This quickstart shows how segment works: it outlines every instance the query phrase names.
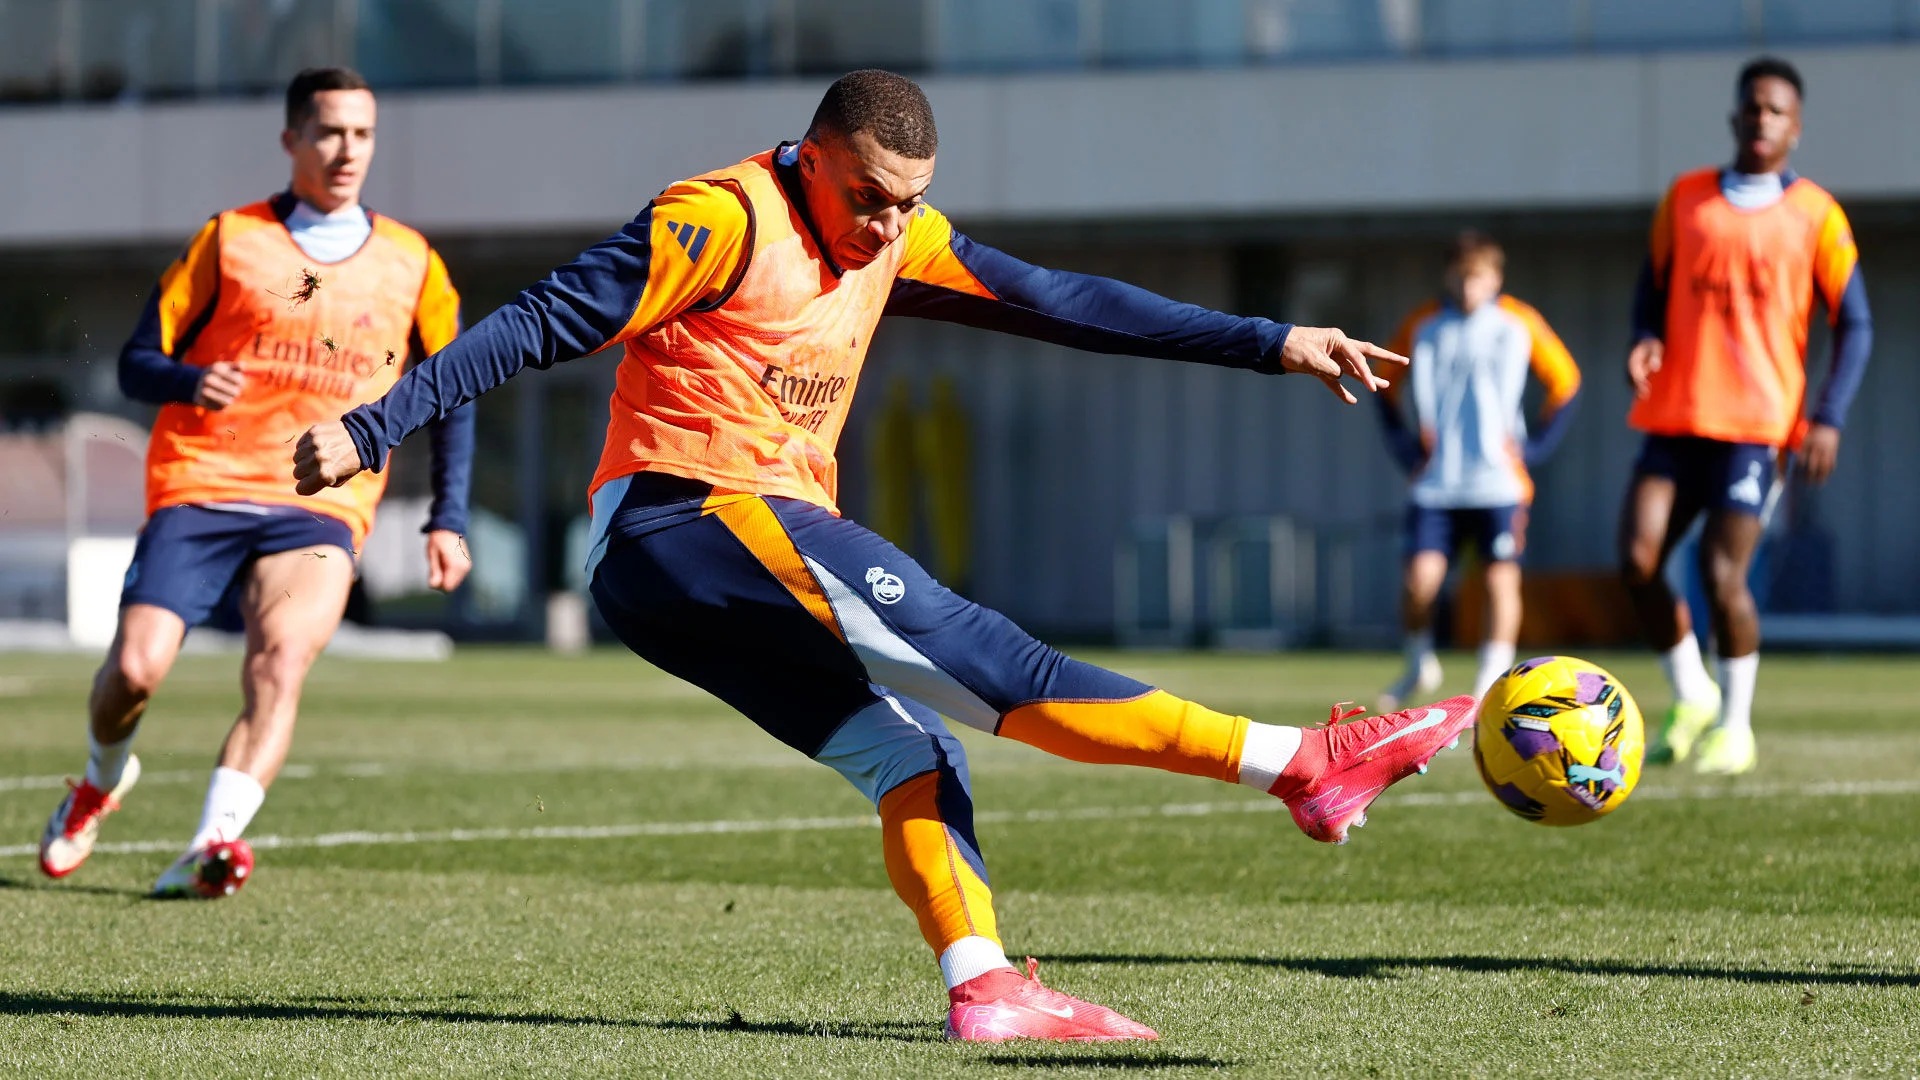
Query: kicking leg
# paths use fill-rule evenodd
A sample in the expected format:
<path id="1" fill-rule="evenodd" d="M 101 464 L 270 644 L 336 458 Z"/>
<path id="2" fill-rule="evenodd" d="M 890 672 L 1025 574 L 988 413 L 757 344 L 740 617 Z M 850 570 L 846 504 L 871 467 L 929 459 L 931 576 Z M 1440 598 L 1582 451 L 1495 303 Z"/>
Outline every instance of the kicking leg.
<path id="1" fill-rule="evenodd" d="M 1005 617 L 953 594 L 897 549 L 870 531 L 809 504 L 778 498 L 741 503 L 716 513 L 756 552 L 783 546 L 798 558 L 790 587 L 822 610 L 870 677 L 975 728 L 1027 743 L 1058 756 L 1089 763 L 1135 765 L 1261 787 L 1288 802 L 1297 823 L 1314 839 L 1342 842 L 1349 824 L 1364 823 L 1366 806 L 1388 785 L 1418 770 L 1472 722 L 1473 700 L 1463 696 L 1431 708 L 1316 729 L 1261 724 L 1215 711 L 1114 673 L 1071 659 L 1028 636 Z"/>

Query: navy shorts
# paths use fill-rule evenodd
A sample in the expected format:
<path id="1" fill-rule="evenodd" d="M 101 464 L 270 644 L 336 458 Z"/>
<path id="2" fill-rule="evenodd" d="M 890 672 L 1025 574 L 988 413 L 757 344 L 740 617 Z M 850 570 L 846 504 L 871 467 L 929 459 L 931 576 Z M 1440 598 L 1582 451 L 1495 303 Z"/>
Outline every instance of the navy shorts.
<path id="1" fill-rule="evenodd" d="M 1761 516 L 1774 481 L 1778 458 L 1777 448 L 1762 444 L 1730 442 L 1694 436 L 1648 435 L 1634 469 L 1634 476 L 1662 476 L 1676 483 L 1676 504 L 1695 506 L 1705 510 L 1727 510 Z"/>
<path id="2" fill-rule="evenodd" d="M 188 627 L 203 625 L 234 632 L 243 628 L 238 603 L 246 569 L 263 556 L 320 545 L 337 546 L 349 559 L 354 549 L 351 528 L 337 518 L 297 508 L 260 506 L 243 509 L 218 509 L 182 504 L 158 509 L 142 528 L 123 586 L 121 608 L 137 603 L 161 607 L 180 616 Z"/>
<path id="3" fill-rule="evenodd" d="M 1433 551 L 1451 557 L 1464 545 L 1471 544 L 1484 562 L 1518 561 L 1524 551 L 1528 509 L 1524 504 L 1485 508 L 1435 508 L 1409 504 L 1405 519 L 1406 553 L 1409 557 L 1420 552 Z"/>

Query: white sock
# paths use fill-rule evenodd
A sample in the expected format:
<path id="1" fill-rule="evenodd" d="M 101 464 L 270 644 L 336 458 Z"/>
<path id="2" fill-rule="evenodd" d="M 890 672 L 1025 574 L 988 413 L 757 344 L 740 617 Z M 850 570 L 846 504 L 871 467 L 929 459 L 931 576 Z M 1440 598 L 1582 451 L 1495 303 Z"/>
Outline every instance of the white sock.
<path id="1" fill-rule="evenodd" d="M 1301 728 L 1250 722 L 1240 755 L 1239 784 L 1269 792 L 1293 757 L 1301 744 Z"/>
<path id="2" fill-rule="evenodd" d="M 111 792 L 121 781 L 131 751 L 132 735 L 113 743 L 101 743 L 89 732 L 90 754 L 85 776 L 87 782 L 102 791 Z"/>
<path id="3" fill-rule="evenodd" d="M 249 773 L 221 766 L 214 770 L 207 793 L 199 826 L 187 850 L 196 850 L 214 841 L 231 841 L 239 838 L 264 801 L 265 790 Z"/>
<path id="4" fill-rule="evenodd" d="M 1484 697 L 1491 685 L 1513 666 L 1516 654 L 1515 643 L 1488 641 L 1480 648 L 1479 669 L 1474 683 L 1473 696 L 1477 698 Z"/>
<path id="5" fill-rule="evenodd" d="M 1751 709 L 1756 685 L 1759 654 L 1755 652 L 1744 657 L 1720 659 L 1720 672 L 1724 698 L 1718 726 L 1727 730 L 1746 731 L 1751 730 Z"/>
<path id="6" fill-rule="evenodd" d="M 939 965 L 948 990 L 990 971 L 1012 967 L 1000 944 L 981 936 L 969 936 L 953 943 L 939 956 Z"/>
<path id="7" fill-rule="evenodd" d="M 1678 643 L 1660 655 L 1660 665 L 1670 684 L 1676 699 L 1695 703 L 1712 701 L 1717 690 L 1703 662 L 1697 638 L 1692 632 L 1683 634 Z"/>
<path id="8" fill-rule="evenodd" d="M 1416 679 L 1424 664 L 1435 658 L 1432 629 L 1427 629 L 1408 633 L 1404 643 L 1407 675 Z"/>

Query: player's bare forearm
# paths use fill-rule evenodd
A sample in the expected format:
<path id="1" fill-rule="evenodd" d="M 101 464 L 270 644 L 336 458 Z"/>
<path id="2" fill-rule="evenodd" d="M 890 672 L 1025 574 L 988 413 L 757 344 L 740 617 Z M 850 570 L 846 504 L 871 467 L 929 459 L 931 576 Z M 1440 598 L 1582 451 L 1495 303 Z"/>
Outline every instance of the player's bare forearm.
<path id="1" fill-rule="evenodd" d="M 296 444 L 293 459 L 293 472 L 297 492 L 302 495 L 312 495 L 327 488 L 341 486 L 365 468 L 357 448 L 342 422 L 335 420 L 316 424 L 300 435 Z"/>

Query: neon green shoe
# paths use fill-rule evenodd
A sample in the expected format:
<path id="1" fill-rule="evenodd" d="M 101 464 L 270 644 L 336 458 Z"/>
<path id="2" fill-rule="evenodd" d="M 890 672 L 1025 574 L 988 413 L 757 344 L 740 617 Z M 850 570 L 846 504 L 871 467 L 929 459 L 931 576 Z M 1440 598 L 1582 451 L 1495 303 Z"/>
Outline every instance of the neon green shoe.
<path id="1" fill-rule="evenodd" d="M 1717 721 L 1721 703 L 1718 689 L 1710 700 L 1695 702 L 1679 700 L 1669 707 L 1663 729 L 1652 741 L 1646 750 L 1644 760 L 1646 764 L 1661 765 L 1685 761 L 1691 754 L 1697 741 Z"/>
<path id="2" fill-rule="evenodd" d="M 1717 727 L 1706 732 L 1698 741 L 1694 765 L 1695 772 L 1702 775 L 1734 776 L 1751 771 L 1757 766 L 1757 752 L 1755 739 L 1750 729 L 1735 730 Z"/>

